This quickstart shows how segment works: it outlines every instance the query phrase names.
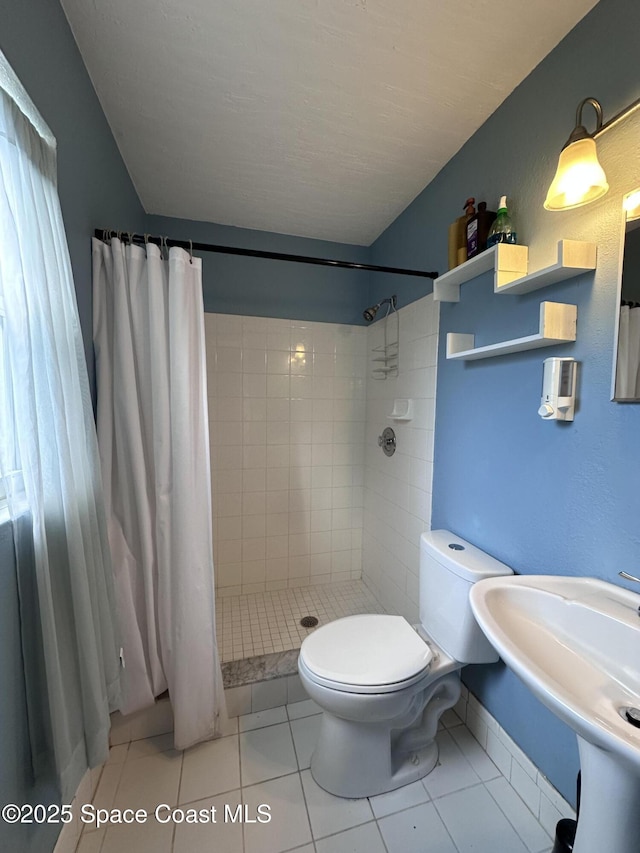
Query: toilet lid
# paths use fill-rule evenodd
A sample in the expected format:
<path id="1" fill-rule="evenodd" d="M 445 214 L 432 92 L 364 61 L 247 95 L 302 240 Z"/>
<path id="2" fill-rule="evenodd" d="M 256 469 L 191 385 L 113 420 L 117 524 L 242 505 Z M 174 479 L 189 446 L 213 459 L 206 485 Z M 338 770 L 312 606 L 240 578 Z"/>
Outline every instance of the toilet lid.
<path id="1" fill-rule="evenodd" d="M 341 618 L 323 626 L 305 638 L 301 646 L 300 657 L 311 673 L 333 682 L 359 686 L 386 685 L 405 681 L 425 669 L 431 661 L 432 653 L 429 647 L 403 617 L 389 615 L 365 614 Z"/>

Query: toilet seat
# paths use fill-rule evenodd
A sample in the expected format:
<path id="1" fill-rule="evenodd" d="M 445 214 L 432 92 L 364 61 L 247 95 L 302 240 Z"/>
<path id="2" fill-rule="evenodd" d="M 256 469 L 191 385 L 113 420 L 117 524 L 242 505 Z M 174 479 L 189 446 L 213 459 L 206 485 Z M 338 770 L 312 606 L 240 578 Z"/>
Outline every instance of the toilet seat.
<path id="1" fill-rule="evenodd" d="M 308 677 L 318 684 L 332 689 L 354 693 L 389 693 L 404 689 L 421 679 L 429 672 L 434 652 L 403 617 L 377 614 L 362 614 L 342 618 L 323 626 L 304 639 L 300 650 L 299 663 Z"/>

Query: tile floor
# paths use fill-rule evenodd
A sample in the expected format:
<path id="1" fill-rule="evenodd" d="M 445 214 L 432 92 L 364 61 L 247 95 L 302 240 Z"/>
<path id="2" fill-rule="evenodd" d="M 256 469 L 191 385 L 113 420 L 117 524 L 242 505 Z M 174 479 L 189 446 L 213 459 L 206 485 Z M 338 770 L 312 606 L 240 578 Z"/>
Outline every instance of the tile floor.
<path id="1" fill-rule="evenodd" d="M 313 629 L 305 629 L 298 624 L 303 616 L 312 615 L 317 617 L 320 625 L 344 616 L 360 613 L 377 613 L 385 611 L 362 581 L 348 581 L 332 584 L 290 588 L 274 591 L 219 597 L 216 602 L 216 631 L 220 656 L 223 662 L 299 648 L 302 641 Z"/>
<path id="2" fill-rule="evenodd" d="M 346 800 L 330 796 L 315 784 L 308 768 L 320 718 L 316 704 L 308 700 L 233 719 L 227 736 L 180 753 L 171 748 L 172 734 L 113 747 L 94 798 L 95 807 L 111 809 L 138 808 L 152 811 L 161 802 L 170 807 L 191 808 L 210 813 L 215 806 L 216 823 L 161 823 L 151 817 L 146 824 L 112 825 L 95 830 L 86 825 L 78 849 L 79 853 L 284 853 L 482 853 L 550 853 L 552 841 L 453 710 L 445 713 L 439 735 L 440 763 L 426 778 L 394 792 L 366 799 Z M 233 816 L 240 803 L 249 818 L 257 819 L 261 804 L 270 806 L 271 822 L 225 822 L 224 815 Z"/>

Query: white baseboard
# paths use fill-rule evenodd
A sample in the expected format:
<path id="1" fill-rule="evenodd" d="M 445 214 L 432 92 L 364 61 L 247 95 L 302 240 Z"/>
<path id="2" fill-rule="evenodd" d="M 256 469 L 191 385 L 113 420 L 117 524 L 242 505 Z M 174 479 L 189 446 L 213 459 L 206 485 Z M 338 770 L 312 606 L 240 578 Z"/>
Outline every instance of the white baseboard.
<path id="1" fill-rule="evenodd" d="M 495 719 L 469 691 L 463 684 L 459 702 L 455 707 L 455 711 L 506 778 L 549 835 L 554 839 L 556 823 L 562 818 L 570 818 L 575 819 L 576 815 L 572 807 L 537 768 Z"/>

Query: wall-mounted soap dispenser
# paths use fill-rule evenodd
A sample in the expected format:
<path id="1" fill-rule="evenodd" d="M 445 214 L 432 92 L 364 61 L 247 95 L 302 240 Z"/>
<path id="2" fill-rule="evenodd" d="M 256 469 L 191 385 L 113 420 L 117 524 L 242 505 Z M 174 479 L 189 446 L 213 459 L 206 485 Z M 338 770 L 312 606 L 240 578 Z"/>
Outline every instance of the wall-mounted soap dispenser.
<path id="1" fill-rule="evenodd" d="M 544 359 L 541 404 L 537 412 L 543 419 L 550 420 L 572 421 L 574 418 L 577 363 L 574 358 L 564 358 L 553 357 Z"/>

